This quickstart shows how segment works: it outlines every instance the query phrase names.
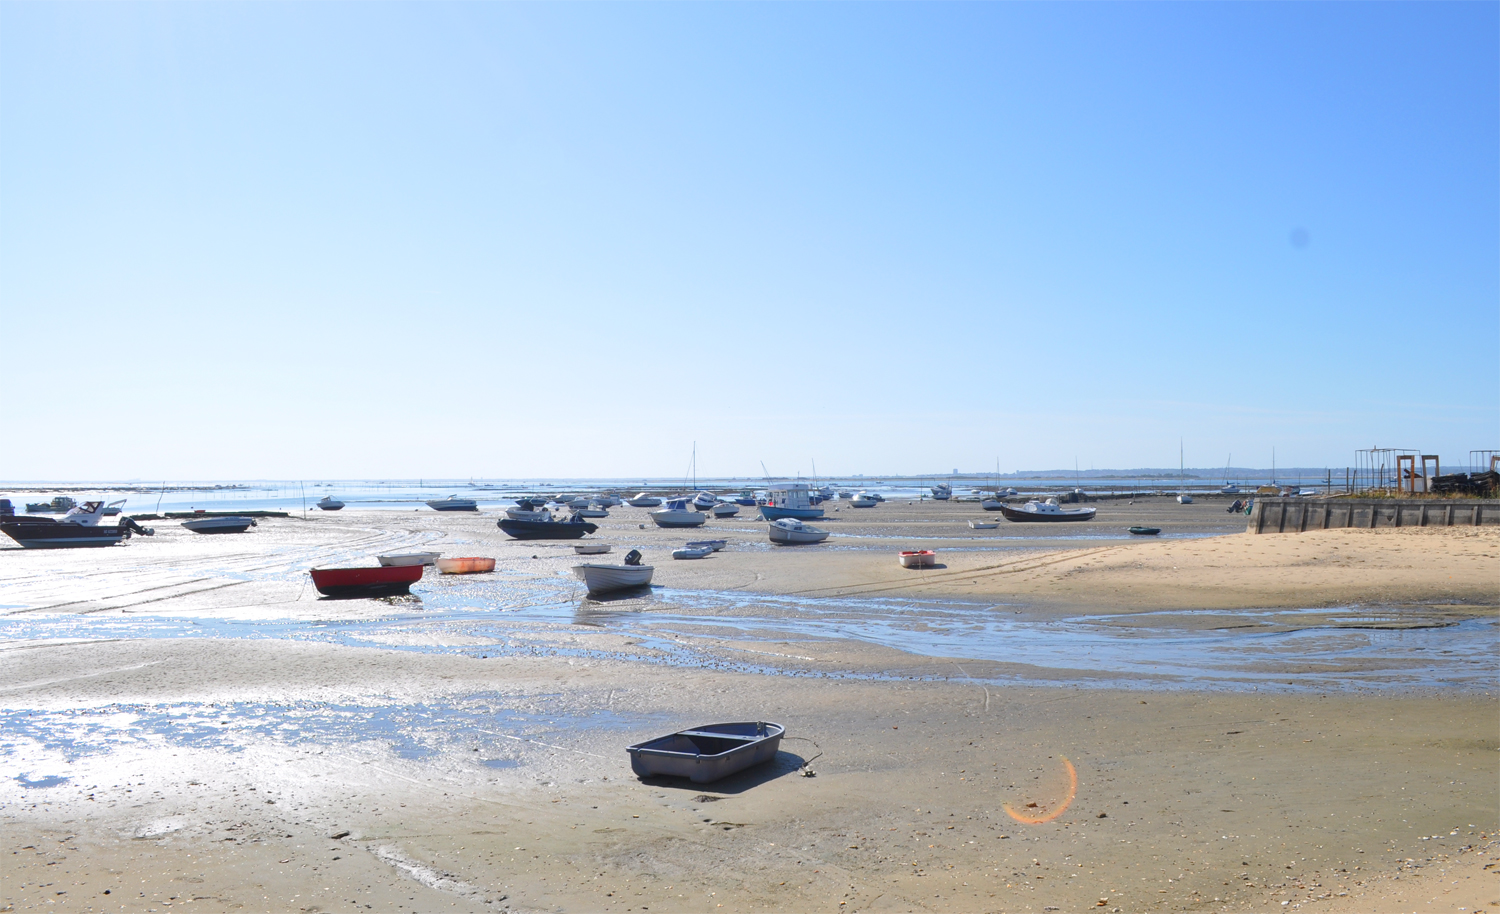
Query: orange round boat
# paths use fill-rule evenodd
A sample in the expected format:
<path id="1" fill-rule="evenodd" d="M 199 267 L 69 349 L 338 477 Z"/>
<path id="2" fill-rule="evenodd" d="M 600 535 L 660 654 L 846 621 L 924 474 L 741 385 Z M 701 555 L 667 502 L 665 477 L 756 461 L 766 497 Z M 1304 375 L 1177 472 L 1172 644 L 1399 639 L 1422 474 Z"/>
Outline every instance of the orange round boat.
<path id="1" fill-rule="evenodd" d="M 472 574 L 493 572 L 496 562 L 495 558 L 477 557 L 457 557 L 455 558 L 438 558 L 435 565 L 441 574 Z"/>

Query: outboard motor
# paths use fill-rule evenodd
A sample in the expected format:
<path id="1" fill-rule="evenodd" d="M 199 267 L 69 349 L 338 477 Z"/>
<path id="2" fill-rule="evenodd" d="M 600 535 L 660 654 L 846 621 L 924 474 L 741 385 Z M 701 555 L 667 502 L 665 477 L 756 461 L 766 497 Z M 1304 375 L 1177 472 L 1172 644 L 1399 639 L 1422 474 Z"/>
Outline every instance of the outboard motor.
<path id="1" fill-rule="evenodd" d="M 631 549 L 625 556 L 623 560 L 625 565 L 634 566 L 639 566 L 641 563 L 642 555 L 637 549 Z"/>
<path id="2" fill-rule="evenodd" d="M 119 527 L 125 532 L 127 537 L 133 532 L 143 536 L 154 536 L 154 528 L 145 528 L 141 526 L 130 517 L 122 515 L 119 522 Z"/>

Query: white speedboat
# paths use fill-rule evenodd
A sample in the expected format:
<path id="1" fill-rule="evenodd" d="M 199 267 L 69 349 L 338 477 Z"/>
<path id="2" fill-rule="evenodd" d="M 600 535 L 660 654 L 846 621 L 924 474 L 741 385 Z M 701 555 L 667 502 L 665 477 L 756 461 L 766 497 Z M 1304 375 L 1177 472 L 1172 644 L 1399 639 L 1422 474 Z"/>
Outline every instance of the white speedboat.
<path id="1" fill-rule="evenodd" d="M 552 519 L 550 511 L 546 507 L 544 502 L 530 499 L 519 499 L 515 508 L 507 508 L 505 512 L 508 518 L 513 520 L 546 522 Z"/>
<path id="2" fill-rule="evenodd" d="M 661 498 L 649 495 L 644 492 L 640 492 L 636 497 L 626 500 L 626 504 L 635 507 L 658 507 L 663 503 Z"/>
<path id="3" fill-rule="evenodd" d="M 584 555 L 605 554 L 612 552 L 612 545 L 603 543 L 579 543 L 574 546 L 575 553 Z"/>
<path id="4" fill-rule="evenodd" d="M 219 534 L 242 533 L 252 526 L 258 526 L 253 518 L 245 516 L 214 516 L 194 519 L 182 522 L 181 526 L 193 532 L 201 534 Z"/>
<path id="5" fill-rule="evenodd" d="M 336 511 L 345 507 L 345 503 L 332 497 L 331 495 L 326 495 L 316 503 L 316 507 L 326 511 Z"/>
<path id="6" fill-rule="evenodd" d="M 999 522 L 991 522 L 975 520 L 969 520 L 968 525 L 973 529 L 985 530 L 988 529 L 995 529 L 999 527 Z"/>
<path id="7" fill-rule="evenodd" d="M 720 518 L 736 516 L 740 510 L 739 506 L 731 502 L 720 502 L 713 507 L 711 512 L 716 518 Z"/>
<path id="8" fill-rule="evenodd" d="M 705 491 L 699 491 L 692 500 L 692 505 L 694 509 L 701 511 L 711 511 L 718 502 L 718 498 L 710 493 Z"/>
<path id="9" fill-rule="evenodd" d="M 686 498 L 679 498 L 668 501 L 665 506 L 649 513 L 655 524 L 660 527 L 695 527 L 704 524 L 707 519 L 707 515 L 689 508 Z"/>
<path id="10" fill-rule="evenodd" d="M 585 496 L 577 496 L 567 501 L 566 504 L 571 508 L 585 508 L 589 506 L 590 502 L 589 498 Z"/>
<path id="11" fill-rule="evenodd" d="M 477 503 L 474 499 L 460 498 L 455 494 L 443 499 L 430 500 L 425 503 L 433 509 L 439 511 L 478 511 Z"/>
<path id="12" fill-rule="evenodd" d="M 980 501 L 981 509 L 988 511 L 999 511 L 1004 502 L 998 498 L 991 496 L 987 496 Z"/>
<path id="13" fill-rule="evenodd" d="M 611 494 L 603 494 L 593 499 L 593 503 L 602 507 L 613 507 L 620 506 L 623 502 L 621 498 L 617 495 Z"/>
<path id="14" fill-rule="evenodd" d="M 864 492 L 860 492 L 850 498 L 850 505 L 854 508 L 870 508 L 879 504 L 878 500 Z"/>
<path id="15" fill-rule="evenodd" d="M 97 526 L 101 517 L 105 516 L 108 512 L 107 507 L 102 501 L 87 501 L 80 505 L 74 505 L 69 507 L 59 522 L 84 526 Z"/>
<path id="16" fill-rule="evenodd" d="M 949 500 L 952 496 L 952 486 L 943 482 L 930 488 L 931 493 L 933 498 L 937 500 Z"/>
<path id="17" fill-rule="evenodd" d="M 649 585 L 655 568 L 649 565 L 636 565 L 582 564 L 573 567 L 573 572 L 578 579 L 585 583 L 588 593 L 599 594 Z"/>
<path id="18" fill-rule="evenodd" d="M 585 506 L 587 507 L 576 508 L 572 510 L 573 514 L 579 517 L 588 518 L 602 518 L 610 516 L 608 511 L 603 507 Z"/>
<path id="19" fill-rule="evenodd" d="M 417 565 L 430 566 L 435 565 L 442 553 L 438 552 L 415 552 L 411 553 L 389 554 L 377 556 L 380 565 L 388 567 Z"/>
<path id="20" fill-rule="evenodd" d="M 795 518 L 781 518 L 769 524 L 769 534 L 771 542 L 786 545 L 797 545 L 821 543 L 829 537 L 828 532 L 806 524 Z"/>
<path id="21" fill-rule="evenodd" d="M 675 550 L 671 553 L 673 560 L 696 559 L 700 559 L 711 555 L 715 550 L 709 547 L 686 547 Z"/>

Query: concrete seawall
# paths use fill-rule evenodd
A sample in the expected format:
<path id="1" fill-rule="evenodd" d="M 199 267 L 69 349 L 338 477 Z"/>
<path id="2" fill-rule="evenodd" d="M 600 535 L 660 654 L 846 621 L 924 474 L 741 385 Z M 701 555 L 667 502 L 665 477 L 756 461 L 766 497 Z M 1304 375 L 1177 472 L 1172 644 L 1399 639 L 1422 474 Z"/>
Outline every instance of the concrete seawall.
<path id="1" fill-rule="evenodd" d="M 1354 499 L 1258 498 L 1247 523 L 1247 533 L 1302 532 L 1308 530 L 1337 528 L 1370 529 L 1380 527 L 1470 526 L 1500 525 L 1500 500 Z"/>

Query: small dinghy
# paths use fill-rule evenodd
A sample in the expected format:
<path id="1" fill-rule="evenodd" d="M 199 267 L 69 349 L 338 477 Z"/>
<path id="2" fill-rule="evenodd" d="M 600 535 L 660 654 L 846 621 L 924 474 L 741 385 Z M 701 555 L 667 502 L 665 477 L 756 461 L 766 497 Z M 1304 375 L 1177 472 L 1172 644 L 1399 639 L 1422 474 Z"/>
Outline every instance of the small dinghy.
<path id="1" fill-rule="evenodd" d="M 880 503 L 873 497 L 861 491 L 858 495 L 855 495 L 850 498 L 850 505 L 854 508 L 871 508 Z"/>
<path id="2" fill-rule="evenodd" d="M 440 573 L 457 575 L 468 574 L 488 573 L 493 571 L 496 563 L 495 558 L 481 557 L 457 557 L 453 558 L 440 558 L 436 560 L 436 567 Z"/>
<path id="3" fill-rule="evenodd" d="M 245 516 L 215 516 L 189 520 L 182 522 L 181 526 L 193 532 L 201 534 L 221 534 L 242 533 L 252 526 L 258 526 L 253 518 Z"/>
<path id="4" fill-rule="evenodd" d="M 902 567 L 911 568 L 924 568 L 933 567 L 936 563 L 936 553 L 932 550 L 921 550 L 919 551 L 903 551 L 898 554 L 898 561 Z"/>
<path id="5" fill-rule="evenodd" d="M 968 525 L 973 529 L 980 530 L 995 529 L 999 527 L 999 522 L 990 522 L 975 520 L 969 520 Z"/>
<path id="6" fill-rule="evenodd" d="M 573 567 L 574 575 L 584 582 L 590 596 L 649 585 L 655 568 L 640 564 L 641 554 L 636 550 L 632 550 L 625 556 L 623 565 L 583 564 Z"/>
<path id="7" fill-rule="evenodd" d="M 722 549 L 727 545 L 727 541 L 722 539 L 715 539 L 711 540 L 689 541 L 685 545 L 690 548 L 708 548 L 716 552 Z"/>
<path id="8" fill-rule="evenodd" d="M 821 543 L 829 537 L 828 532 L 806 524 L 795 518 L 781 518 L 769 524 L 769 535 L 771 542 L 783 545 L 797 545 Z"/>
<path id="9" fill-rule="evenodd" d="M 380 564 L 389 567 L 413 565 L 434 565 L 441 556 L 441 552 L 415 552 L 411 553 L 381 555 L 377 557 Z"/>
<path id="10" fill-rule="evenodd" d="M 576 554 L 587 555 L 606 554 L 611 552 L 612 548 L 611 544 L 597 543 L 579 543 L 573 547 Z"/>
<path id="11" fill-rule="evenodd" d="M 712 513 L 715 518 L 722 518 L 736 516 L 740 510 L 737 504 L 730 502 L 721 502 L 712 507 Z"/>
<path id="12" fill-rule="evenodd" d="M 785 729 L 781 724 L 760 721 L 708 724 L 627 747 L 634 773 L 641 778 L 660 776 L 686 777 L 695 783 L 709 783 L 771 759 L 777 754 Z"/>
<path id="13" fill-rule="evenodd" d="M 326 596 L 339 598 L 384 596 L 409 593 L 410 585 L 421 579 L 425 567 L 418 564 L 403 566 L 386 566 L 354 568 L 311 569 L 310 574 L 317 590 Z"/>
<path id="14" fill-rule="evenodd" d="M 672 551 L 671 555 L 674 560 L 699 559 L 709 556 L 715 551 L 713 548 L 705 546 L 695 547 L 689 546 Z"/>
<path id="15" fill-rule="evenodd" d="M 1157 527 L 1143 526 L 1132 526 L 1127 529 L 1130 534 L 1140 536 L 1154 536 L 1160 534 L 1161 528 Z"/>

